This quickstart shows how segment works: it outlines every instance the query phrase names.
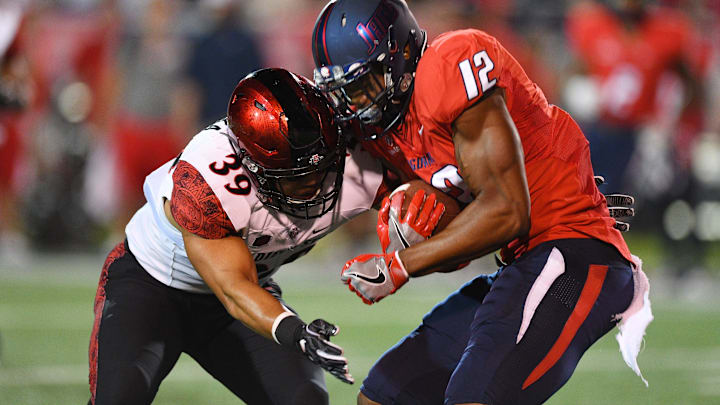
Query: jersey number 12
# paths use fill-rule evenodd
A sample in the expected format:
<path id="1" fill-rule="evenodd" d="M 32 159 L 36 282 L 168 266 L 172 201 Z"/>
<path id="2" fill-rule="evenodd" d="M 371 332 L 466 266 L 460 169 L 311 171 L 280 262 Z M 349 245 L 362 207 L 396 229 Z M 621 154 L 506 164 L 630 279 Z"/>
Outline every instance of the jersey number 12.
<path id="1" fill-rule="evenodd" d="M 489 80 L 488 74 L 494 69 L 494 64 L 485 50 L 476 53 L 472 58 L 475 68 L 479 68 L 477 76 L 479 80 L 482 91 L 484 93 L 495 85 L 498 79 Z M 458 65 L 463 79 L 468 100 L 471 100 L 479 95 L 479 90 L 469 59 L 463 59 Z"/>

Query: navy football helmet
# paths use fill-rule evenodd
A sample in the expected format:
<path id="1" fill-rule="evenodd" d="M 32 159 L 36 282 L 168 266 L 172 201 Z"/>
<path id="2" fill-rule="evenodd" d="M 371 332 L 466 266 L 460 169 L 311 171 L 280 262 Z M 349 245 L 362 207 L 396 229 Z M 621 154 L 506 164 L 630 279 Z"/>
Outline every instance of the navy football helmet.
<path id="1" fill-rule="evenodd" d="M 265 205 L 292 216 L 305 219 L 317 218 L 330 211 L 335 205 L 340 194 L 345 162 L 345 144 L 341 129 L 326 98 L 309 80 L 282 69 L 263 69 L 252 73 L 239 82 L 232 95 L 228 107 L 228 126 L 238 142 L 236 153 L 254 185 L 258 197 Z"/>
<path id="2" fill-rule="evenodd" d="M 426 33 L 418 25 L 404 0 L 333 0 L 323 9 L 316 22 L 313 33 L 312 44 L 315 65 L 314 80 L 317 85 L 331 100 L 340 121 L 347 121 L 357 118 L 364 124 L 380 127 L 384 133 L 399 123 L 407 108 L 412 90 L 415 70 L 427 43 Z"/>

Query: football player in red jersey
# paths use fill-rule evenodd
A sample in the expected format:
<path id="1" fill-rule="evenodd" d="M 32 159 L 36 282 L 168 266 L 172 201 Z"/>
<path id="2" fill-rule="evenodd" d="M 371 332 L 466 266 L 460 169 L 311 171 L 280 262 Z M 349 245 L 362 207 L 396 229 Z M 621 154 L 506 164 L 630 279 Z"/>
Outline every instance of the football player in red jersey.
<path id="1" fill-rule="evenodd" d="M 22 26 L 27 11 L 23 5 L 15 2 L 0 2 L 0 219 L 0 263 L 15 266 L 23 265 L 27 258 L 27 245 L 21 224 L 17 176 L 18 168 L 22 166 L 23 144 L 22 129 L 27 108 L 30 104 L 33 85 L 25 47 L 23 41 Z"/>
<path id="2" fill-rule="evenodd" d="M 616 190 L 630 187 L 626 172 L 642 129 L 649 126 L 658 131 L 670 131 L 677 113 L 682 120 L 702 121 L 701 115 L 703 95 L 702 79 L 710 58 L 709 45 L 696 30 L 690 20 L 682 11 L 656 5 L 644 0 L 615 0 L 608 2 L 578 2 L 569 10 L 566 23 L 567 36 L 579 68 L 597 84 L 597 119 L 583 124 L 583 129 L 590 142 L 594 168 L 605 175 L 609 186 Z M 670 75 L 678 78 L 684 92 L 681 108 L 669 105 L 667 94 Z M 684 153 L 682 141 L 673 140 L 675 150 L 679 158 Z"/>
<path id="3" fill-rule="evenodd" d="M 429 313 L 418 328 L 390 350 L 373 366 L 358 395 L 358 404 L 388 403 L 411 404 L 535 404 L 544 402 L 568 380 L 584 352 L 622 319 L 620 342 L 626 360 L 638 372 L 635 359 L 645 327 L 652 317 L 647 298 L 648 282 L 609 214 L 607 203 L 594 182 L 587 140 L 569 114 L 550 103 L 513 57 L 490 34 L 474 29 L 446 32 L 427 45 L 425 34 L 403 0 L 339 1 L 331 1 L 319 15 L 313 34 L 313 52 L 316 64 L 315 81 L 333 103 L 341 120 L 361 120 L 370 138 L 401 151 L 415 175 L 466 204 L 463 210 L 445 229 L 426 240 L 403 249 L 356 257 L 344 266 L 341 277 L 365 302 L 377 302 L 415 277 L 460 264 L 500 249 L 505 263 L 490 286 L 486 277 L 479 277 L 458 290 Z M 388 241 L 387 227 L 379 221 L 380 240 Z"/>
<path id="4" fill-rule="evenodd" d="M 616 190 L 634 189 L 643 196 L 645 216 L 662 236 L 663 266 L 679 277 L 690 269 L 703 266 L 708 246 L 691 231 L 688 236 L 672 237 L 655 219 L 669 214 L 673 201 L 683 200 L 693 207 L 701 206 L 705 185 L 693 177 L 693 145 L 698 145 L 704 130 L 712 130 L 707 100 L 712 100 L 711 69 L 713 57 L 712 42 L 718 43 L 718 33 L 709 27 L 703 29 L 698 21 L 692 21 L 686 13 L 693 13 L 686 8 L 681 10 L 666 2 L 652 2 L 645 0 L 614 0 L 607 2 L 579 2 L 569 9 L 565 25 L 568 39 L 576 61 L 576 70 L 597 87 L 596 116 L 590 116 L 581 126 L 590 143 L 594 170 L 607 176 L 607 187 Z M 649 144 L 655 152 L 649 153 Z"/>
<path id="5" fill-rule="evenodd" d="M 341 349 L 328 341 L 339 328 L 320 319 L 307 325 L 282 301 L 279 287 L 270 278 L 282 266 L 307 253 L 320 238 L 378 203 L 388 189 L 379 163 L 354 142 L 346 142 L 327 100 L 308 80 L 281 69 L 262 69 L 241 80 L 231 97 L 226 117 L 197 134 L 178 156 L 148 175 L 143 188 L 148 203 L 135 213 L 125 229 L 126 239 L 109 254 L 101 274 L 95 302 L 95 321 L 89 348 L 91 404 L 149 404 L 182 352 L 186 353 L 247 404 L 328 404 L 322 368 L 344 382 L 353 383 Z"/>

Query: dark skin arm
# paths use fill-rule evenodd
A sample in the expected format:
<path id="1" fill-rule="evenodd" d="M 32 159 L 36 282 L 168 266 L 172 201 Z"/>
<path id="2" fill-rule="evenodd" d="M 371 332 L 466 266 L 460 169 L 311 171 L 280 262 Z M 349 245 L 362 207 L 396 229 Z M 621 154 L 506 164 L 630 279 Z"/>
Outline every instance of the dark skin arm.
<path id="1" fill-rule="evenodd" d="M 272 325 L 276 317 L 285 311 L 284 307 L 269 293 L 258 285 L 257 274 L 253 258 L 243 239 L 237 236 L 229 236 L 218 239 L 206 239 L 189 232 L 177 224 L 170 211 L 170 202 L 166 201 L 164 206 L 166 217 L 182 234 L 188 256 L 194 267 L 219 299 L 230 315 L 239 320 L 256 332 L 272 340 Z"/>
<path id="2" fill-rule="evenodd" d="M 399 255 L 410 276 L 420 276 L 483 256 L 498 249 L 511 240 L 528 232 L 530 227 L 530 198 L 525 171 L 523 150 L 517 130 L 509 114 L 502 89 L 496 89 L 481 101 L 464 111 L 453 123 L 453 139 L 456 157 L 461 175 L 475 198 L 445 229 L 427 240 L 400 251 Z"/>

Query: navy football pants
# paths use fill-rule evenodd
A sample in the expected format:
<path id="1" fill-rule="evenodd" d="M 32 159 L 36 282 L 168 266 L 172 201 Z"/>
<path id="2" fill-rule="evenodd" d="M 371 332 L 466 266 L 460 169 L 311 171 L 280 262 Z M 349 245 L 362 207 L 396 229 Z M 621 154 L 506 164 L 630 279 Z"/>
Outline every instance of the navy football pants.
<path id="1" fill-rule="evenodd" d="M 451 404 L 475 402 L 496 405 L 520 405 L 539 404 L 545 401 L 569 379 L 584 352 L 615 325 L 614 315 L 621 313 L 628 307 L 633 295 L 632 271 L 628 262 L 610 245 L 592 239 L 566 239 L 543 243 L 491 277 L 479 276 L 462 287 L 428 313 L 419 327 L 384 354 L 372 368 L 361 389 L 368 398 L 383 404 Z"/>

